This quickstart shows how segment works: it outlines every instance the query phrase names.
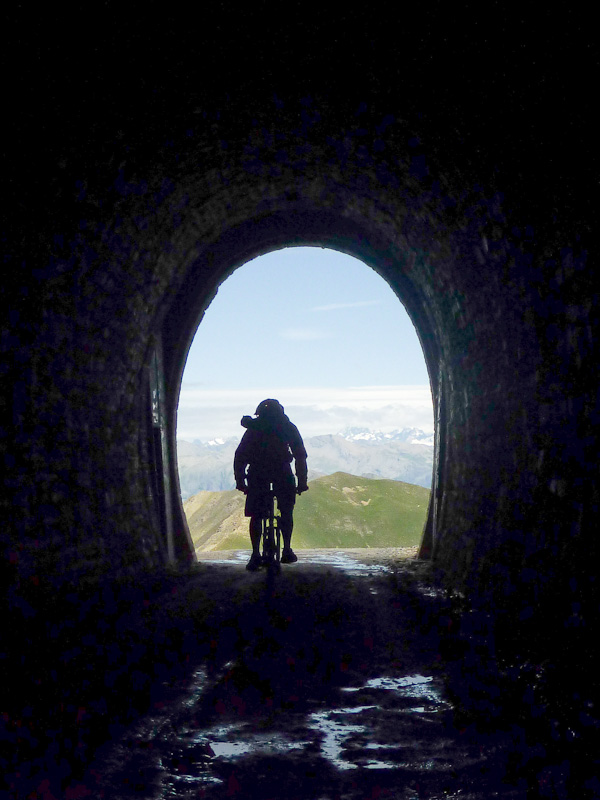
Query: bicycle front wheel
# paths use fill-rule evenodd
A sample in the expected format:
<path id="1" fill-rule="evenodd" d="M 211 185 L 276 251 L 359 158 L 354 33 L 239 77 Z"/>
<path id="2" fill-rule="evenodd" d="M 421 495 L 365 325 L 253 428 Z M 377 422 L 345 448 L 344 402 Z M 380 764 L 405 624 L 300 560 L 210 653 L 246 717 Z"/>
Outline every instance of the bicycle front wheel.
<path id="1" fill-rule="evenodd" d="M 270 520 L 266 520 L 265 523 L 263 538 L 263 562 L 269 571 L 273 573 L 279 571 L 280 567 L 279 560 L 280 556 L 279 551 L 279 539 L 277 530 Z"/>

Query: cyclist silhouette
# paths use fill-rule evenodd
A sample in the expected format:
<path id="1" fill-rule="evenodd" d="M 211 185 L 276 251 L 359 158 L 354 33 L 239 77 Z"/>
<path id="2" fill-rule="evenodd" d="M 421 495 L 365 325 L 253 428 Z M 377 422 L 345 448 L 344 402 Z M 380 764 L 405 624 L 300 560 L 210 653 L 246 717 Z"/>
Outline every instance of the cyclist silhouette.
<path id="1" fill-rule="evenodd" d="M 276 399 L 266 399 L 257 406 L 255 417 L 247 416 L 242 417 L 241 424 L 246 430 L 234 455 L 234 472 L 237 490 L 246 493 L 245 515 L 250 518 L 249 528 L 252 547 L 252 554 L 246 568 L 251 571 L 257 570 L 261 565 L 259 546 L 261 537 L 261 520 L 269 514 L 270 483 L 272 483 L 281 517 L 281 532 L 283 539 L 282 563 L 292 563 L 298 560 L 291 547 L 293 524 L 293 511 L 296 495 L 308 490 L 307 479 L 307 455 L 302 438 L 297 428 L 285 414 L 283 406 Z M 294 459 L 298 486 L 295 480 L 291 465 Z"/>

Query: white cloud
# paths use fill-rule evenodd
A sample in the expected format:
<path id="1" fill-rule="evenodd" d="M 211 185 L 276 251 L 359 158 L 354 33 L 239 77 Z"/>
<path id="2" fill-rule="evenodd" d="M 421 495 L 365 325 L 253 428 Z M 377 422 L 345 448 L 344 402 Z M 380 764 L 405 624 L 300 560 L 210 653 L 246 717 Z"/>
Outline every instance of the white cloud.
<path id="1" fill-rule="evenodd" d="M 349 426 L 367 427 L 376 430 L 389 430 L 414 426 L 428 432 L 433 431 L 433 414 L 430 387 L 426 385 L 412 386 L 372 386 L 337 388 L 312 387 L 251 389 L 207 389 L 197 384 L 182 384 L 178 414 L 178 437 L 184 439 L 208 439 L 218 436 L 228 437 L 241 435 L 240 420 L 243 415 L 253 413 L 260 401 L 268 397 L 275 397 L 284 405 L 286 412 L 305 437 L 328 433 L 335 433 Z"/>

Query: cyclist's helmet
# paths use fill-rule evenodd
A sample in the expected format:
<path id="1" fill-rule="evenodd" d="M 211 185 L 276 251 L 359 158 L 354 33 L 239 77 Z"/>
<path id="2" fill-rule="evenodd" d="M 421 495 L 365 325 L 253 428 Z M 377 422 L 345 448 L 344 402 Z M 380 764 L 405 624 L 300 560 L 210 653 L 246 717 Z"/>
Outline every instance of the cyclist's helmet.
<path id="1" fill-rule="evenodd" d="M 284 416 L 284 407 L 275 399 L 264 399 L 258 406 L 255 412 L 256 416 L 269 417 Z"/>

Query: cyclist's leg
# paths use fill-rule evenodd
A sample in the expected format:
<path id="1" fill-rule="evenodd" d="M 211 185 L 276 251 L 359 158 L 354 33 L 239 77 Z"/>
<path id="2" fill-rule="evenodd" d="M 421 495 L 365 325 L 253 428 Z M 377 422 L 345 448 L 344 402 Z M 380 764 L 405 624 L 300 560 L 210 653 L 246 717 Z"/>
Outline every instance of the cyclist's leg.
<path id="1" fill-rule="evenodd" d="M 253 554 L 259 555 L 259 551 L 262 529 L 262 520 L 260 516 L 253 516 L 250 518 L 249 529 Z"/>
<path id="2" fill-rule="evenodd" d="M 248 477 L 248 493 L 246 498 L 245 515 L 250 518 L 249 531 L 252 547 L 252 553 L 246 568 L 252 571 L 258 569 L 261 563 L 260 554 L 260 547 L 262 532 L 262 520 L 264 516 L 265 508 L 265 488 L 264 481 L 258 476 L 253 476 L 251 472 Z"/>
<path id="3" fill-rule="evenodd" d="M 291 547 L 291 540 L 293 528 L 293 517 L 291 509 L 288 514 L 281 514 L 281 527 L 283 542 L 283 546 L 281 558 L 281 563 L 293 563 L 297 561 L 297 557 Z"/>
<path id="4" fill-rule="evenodd" d="M 291 540 L 293 529 L 293 511 L 290 507 L 280 511 L 280 523 L 284 549 L 289 549 L 291 544 Z"/>
<path id="5" fill-rule="evenodd" d="M 287 473 L 278 483 L 277 488 L 277 500 L 280 513 L 280 518 L 281 532 L 283 540 L 283 551 L 281 560 L 285 563 L 291 563 L 297 560 L 297 559 L 291 548 L 291 541 L 293 529 L 293 512 L 296 494 L 296 486 L 294 477 L 290 470 L 289 476 Z"/>
<path id="6" fill-rule="evenodd" d="M 251 516 L 249 525 L 252 548 L 252 552 L 249 560 L 245 568 L 250 571 L 255 571 L 259 569 L 261 565 L 260 548 L 262 521 L 260 517 Z"/>

